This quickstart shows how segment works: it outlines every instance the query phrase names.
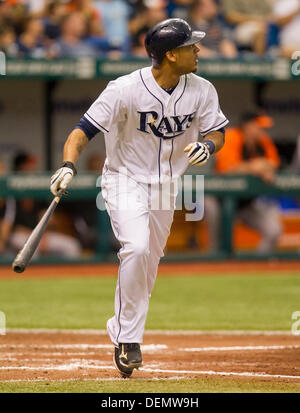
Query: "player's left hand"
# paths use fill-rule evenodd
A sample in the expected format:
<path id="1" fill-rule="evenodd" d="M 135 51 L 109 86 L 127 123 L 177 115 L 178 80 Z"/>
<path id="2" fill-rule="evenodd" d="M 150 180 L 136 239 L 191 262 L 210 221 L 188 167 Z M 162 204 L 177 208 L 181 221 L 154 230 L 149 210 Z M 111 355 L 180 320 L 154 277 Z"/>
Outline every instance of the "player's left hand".
<path id="1" fill-rule="evenodd" d="M 184 152 L 189 152 L 187 153 L 187 157 L 188 159 L 190 164 L 195 166 L 202 165 L 206 163 L 210 156 L 210 154 L 208 146 L 204 143 L 198 142 L 193 142 L 195 143 L 191 143 L 185 147 Z"/>

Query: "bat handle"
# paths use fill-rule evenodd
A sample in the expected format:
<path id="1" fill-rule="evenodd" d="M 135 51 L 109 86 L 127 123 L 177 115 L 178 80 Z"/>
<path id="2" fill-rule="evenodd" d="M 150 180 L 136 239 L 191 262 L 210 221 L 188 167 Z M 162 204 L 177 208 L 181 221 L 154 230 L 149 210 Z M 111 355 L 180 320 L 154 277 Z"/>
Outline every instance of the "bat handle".
<path id="1" fill-rule="evenodd" d="M 54 199 L 56 203 L 59 203 L 60 200 L 63 195 L 67 194 L 67 191 L 63 189 L 60 189 L 57 193 L 57 194 Z"/>

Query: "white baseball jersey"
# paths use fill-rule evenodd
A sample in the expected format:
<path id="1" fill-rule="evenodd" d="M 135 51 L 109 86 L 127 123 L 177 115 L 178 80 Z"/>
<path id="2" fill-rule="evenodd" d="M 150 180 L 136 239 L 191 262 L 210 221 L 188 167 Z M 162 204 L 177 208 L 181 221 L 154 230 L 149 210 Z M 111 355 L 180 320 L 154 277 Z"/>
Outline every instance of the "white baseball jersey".
<path id="1" fill-rule="evenodd" d="M 112 342 L 116 345 L 120 343 L 142 343 L 151 292 L 155 282 L 159 261 L 162 256 L 172 224 L 176 194 L 171 191 L 169 209 L 153 208 L 151 201 L 153 187 L 157 187 L 157 198 L 163 195 L 163 185 L 154 185 L 169 181 L 183 174 L 189 164 L 183 149 L 190 143 L 198 140 L 199 133 L 206 136 L 209 132 L 223 128 L 229 122 L 220 109 L 216 90 L 210 82 L 193 74 L 182 75 L 174 91 L 170 94 L 159 86 L 152 75 L 151 66 L 112 81 L 84 115 L 85 120 L 89 121 L 96 129 L 104 132 L 107 156 L 101 185 L 103 197 L 110 217 L 113 230 L 121 246 L 118 255 L 120 262 L 118 281 L 115 296 L 115 315 L 107 321 L 107 329 Z M 125 169 L 129 178 L 125 187 L 119 179 Z M 120 206 L 130 204 L 132 208 L 123 208 Z"/>
<path id="2" fill-rule="evenodd" d="M 213 85 L 208 81 L 192 73 L 181 76 L 179 82 L 171 95 L 158 85 L 152 74 L 151 67 L 147 67 L 110 82 L 106 88 L 83 116 L 98 129 L 104 131 L 107 158 L 104 166 L 112 172 L 117 172 L 121 167 L 126 168 L 129 175 L 139 182 L 164 182 L 172 178 L 176 178 L 184 172 L 188 165 L 188 161 L 184 153 L 184 149 L 189 143 L 197 141 L 199 137 L 199 133 L 204 136 L 210 132 L 224 127 L 228 122 L 220 108 L 217 94 Z"/>

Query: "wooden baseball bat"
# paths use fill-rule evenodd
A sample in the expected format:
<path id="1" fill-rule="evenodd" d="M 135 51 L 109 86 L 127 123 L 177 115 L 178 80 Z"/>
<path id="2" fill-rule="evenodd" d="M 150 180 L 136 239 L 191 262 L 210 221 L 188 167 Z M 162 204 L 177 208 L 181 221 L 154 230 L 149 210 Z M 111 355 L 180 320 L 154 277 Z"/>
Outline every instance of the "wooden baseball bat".
<path id="1" fill-rule="evenodd" d="M 41 219 L 28 238 L 23 247 L 19 252 L 13 262 L 12 267 L 13 270 L 18 273 L 22 273 L 26 268 L 39 244 L 40 241 L 47 227 L 49 220 L 53 213 L 61 198 L 65 191 L 60 190 L 56 196 L 55 196 L 47 210 L 44 214 Z"/>

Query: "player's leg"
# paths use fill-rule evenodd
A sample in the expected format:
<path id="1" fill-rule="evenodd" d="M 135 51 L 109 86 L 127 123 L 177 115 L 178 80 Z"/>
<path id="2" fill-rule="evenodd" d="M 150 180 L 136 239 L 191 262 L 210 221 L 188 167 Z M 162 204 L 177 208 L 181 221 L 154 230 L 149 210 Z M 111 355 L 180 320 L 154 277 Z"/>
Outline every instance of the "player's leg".
<path id="1" fill-rule="evenodd" d="M 174 209 L 170 210 L 164 210 L 150 211 L 149 224 L 150 231 L 150 235 L 149 244 L 150 254 L 148 258 L 148 297 L 150 298 L 152 290 L 154 286 L 157 274 L 159 264 L 160 260 L 164 255 L 164 249 L 168 238 L 170 233 L 170 229 L 173 221 Z"/>
<path id="2" fill-rule="evenodd" d="M 111 222 L 115 234 L 121 245 L 118 255 L 120 262 L 118 276 L 118 280 L 115 293 L 115 315 L 108 322 L 107 327 L 111 339 L 115 344 L 122 343 L 141 343 L 148 308 L 147 283 L 149 244 L 149 218 L 147 210 L 138 212 L 132 211 L 110 211 Z"/>
<path id="3" fill-rule="evenodd" d="M 155 283 L 159 262 L 164 253 L 164 249 L 166 245 L 170 232 L 171 226 L 173 221 L 176 197 L 177 193 L 177 185 L 175 181 L 171 183 L 167 183 L 163 185 L 156 185 L 152 184 L 150 190 L 149 219 L 149 228 L 150 232 L 149 237 L 149 247 L 150 253 L 148 259 L 148 288 L 149 300 Z"/>
<path id="4" fill-rule="evenodd" d="M 149 229 L 148 194 L 144 186 L 129 180 L 126 185 L 118 183 L 118 176 L 107 182 L 102 184 L 103 194 L 110 217 L 113 230 L 121 245 L 118 255 L 120 262 L 117 285 L 115 293 L 115 315 L 107 321 L 107 328 L 111 341 L 115 344 L 114 359 L 115 366 L 123 377 L 129 377 L 134 369 L 142 366 L 142 355 L 140 350 L 148 308 L 148 292 L 147 281 L 149 246 Z"/>
<path id="5" fill-rule="evenodd" d="M 107 327 L 110 338 L 115 345 L 122 343 L 141 343 L 148 307 L 148 289 L 147 282 L 148 266 L 149 244 L 149 229 L 148 194 L 144 187 L 131 180 L 126 181 L 126 188 L 118 183 L 118 176 L 110 177 L 110 182 L 103 182 L 103 196 L 106 202 L 108 212 L 110 216 L 112 228 L 121 246 L 118 255 L 120 262 L 118 280 L 115 295 L 115 316 L 108 320 Z"/>

